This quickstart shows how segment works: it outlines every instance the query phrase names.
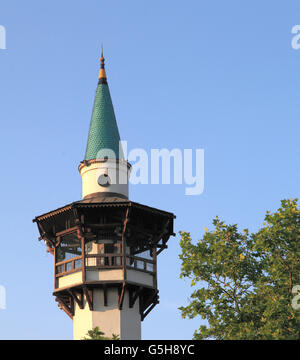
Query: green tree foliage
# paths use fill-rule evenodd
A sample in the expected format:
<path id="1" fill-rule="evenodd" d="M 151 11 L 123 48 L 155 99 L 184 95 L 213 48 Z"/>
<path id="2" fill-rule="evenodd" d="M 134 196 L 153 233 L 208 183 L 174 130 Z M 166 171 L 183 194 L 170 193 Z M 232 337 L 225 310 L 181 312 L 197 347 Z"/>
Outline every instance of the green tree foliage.
<path id="1" fill-rule="evenodd" d="M 297 199 L 282 201 L 279 210 L 273 213 L 267 212 L 263 226 L 257 233 L 249 234 L 248 230 L 238 231 L 237 225 L 227 225 L 217 218 L 213 221 L 214 231 L 207 231 L 201 240 L 194 244 L 188 232 L 180 232 L 182 253 L 179 258 L 182 260 L 181 277 L 191 278 L 191 285 L 196 287 L 192 294 L 188 305 L 180 308 L 183 318 L 193 318 L 198 315 L 209 324 L 203 325 L 193 334 L 195 339 L 300 339 L 300 310 L 292 306 L 292 301 L 295 296 L 295 286 L 300 284 L 300 213 Z"/>
<path id="2" fill-rule="evenodd" d="M 106 335 L 101 331 L 100 330 L 98 326 L 90 330 L 89 330 L 85 338 L 84 336 L 83 340 L 120 340 L 118 336 L 114 334 L 112 334 L 112 338 L 107 337 L 103 336 Z"/>

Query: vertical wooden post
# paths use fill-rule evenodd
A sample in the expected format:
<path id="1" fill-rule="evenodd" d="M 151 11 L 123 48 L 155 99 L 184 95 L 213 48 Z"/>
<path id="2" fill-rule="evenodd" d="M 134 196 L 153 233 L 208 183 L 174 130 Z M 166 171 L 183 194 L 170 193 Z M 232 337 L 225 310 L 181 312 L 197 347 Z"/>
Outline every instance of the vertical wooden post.
<path id="1" fill-rule="evenodd" d="M 57 281 L 58 281 L 56 277 L 56 247 L 54 247 L 54 253 L 53 251 L 54 257 L 54 291 L 57 287 Z"/>
<path id="2" fill-rule="evenodd" d="M 128 220 L 129 222 L 129 206 L 126 211 L 126 214 L 123 227 L 122 236 L 122 257 L 123 277 L 123 281 L 125 281 L 127 277 L 126 264 L 126 236 L 125 236 Z"/>
<path id="3" fill-rule="evenodd" d="M 157 250 L 156 246 L 154 247 L 153 248 L 153 262 L 154 260 L 153 269 L 154 274 L 153 277 L 153 285 L 157 290 Z"/>
<path id="4" fill-rule="evenodd" d="M 81 240 L 82 256 L 82 282 L 85 283 L 86 279 L 86 275 L 85 258 L 85 240 L 84 236 L 81 236 Z"/>

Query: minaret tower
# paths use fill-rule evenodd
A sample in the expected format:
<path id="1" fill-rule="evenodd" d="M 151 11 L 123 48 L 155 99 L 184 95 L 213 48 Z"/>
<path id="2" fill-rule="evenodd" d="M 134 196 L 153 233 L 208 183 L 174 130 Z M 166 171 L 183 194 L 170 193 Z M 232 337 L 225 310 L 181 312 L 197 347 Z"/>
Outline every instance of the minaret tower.
<path id="1" fill-rule="evenodd" d="M 97 326 L 109 337 L 116 333 L 122 340 L 141 339 L 141 323 L 158 302 L 157 271 L 157 256 L 166 248 L 169 237 L 173 235 L 174 214 L 136 203 L 129 199 L 128 184 L 130 165 L 124 158 L 119 133 L 106 76 L 103 51 L 100 60 L 101 66 L 92 115 L 85 157 L 78 167 L 82 180 L 82 199 L 37 217 L 33 221 L 37 223 L 40 234 L 39 240 L 44 240 L 48 252 L 54 255 L 54 295 L 59 306 L 73 321 L 74 339 L 82 339 L 88 331 Z"/>

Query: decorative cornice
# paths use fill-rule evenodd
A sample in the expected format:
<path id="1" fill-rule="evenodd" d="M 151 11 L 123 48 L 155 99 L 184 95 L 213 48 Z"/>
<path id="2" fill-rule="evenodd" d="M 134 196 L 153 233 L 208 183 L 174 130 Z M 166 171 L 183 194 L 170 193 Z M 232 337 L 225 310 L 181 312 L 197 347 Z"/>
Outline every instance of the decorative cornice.
<path id="1" fill-rule="evenodd" d="M 104 159 L 104 158 L 102 159 L 97 159 L 85 160 L 81 161 L 78 167 L 79 172 L 81 172 L 82 168 L 86 167 L 84 166 L 89 166 L 95 163 L 103 163 L 111 161 L 115 161 L 116 163 L 125 164 L 125 162 L 129 170 L 132 166 L 131 165 L 129 162 L 123 159 L 108 159 L 110 158 Z"/>

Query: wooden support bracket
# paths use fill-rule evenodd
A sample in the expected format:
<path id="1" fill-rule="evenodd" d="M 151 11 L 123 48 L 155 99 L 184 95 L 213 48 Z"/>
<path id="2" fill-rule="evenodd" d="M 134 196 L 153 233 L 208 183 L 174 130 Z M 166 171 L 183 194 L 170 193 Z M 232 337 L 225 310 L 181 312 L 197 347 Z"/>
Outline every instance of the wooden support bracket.
<path id="1" fill-rule="evenodd" d="M 88 303 L 89 307 L 90 310 L 93 311 L 93 290 L 89 289 L 85 286 L 84 285 L 83 289 L 86 299 Z"/>
<path id="2" fill-rule="evenodd" d="M 62 296 L 56 296 L 56 300 L 58 303 L 60 308 L 65 311 L 68 316 L 72 319 L 73 319 L 74 313 L 74 307 L 73 298 L 70 298 L 70 304 L 68 304 Z"/>
<path id="3" fill-rule="evenodd" d="M 104 300 L 104 305 L 105 307 L 108 306 L 107 291 L 107 287 L 105 283 L 103 286 Z"/>
<path id="4" fill-rule="evenodd" d="M 68 292 L 72 297 L 75 302 L 76 302 L 80 309 L 83 309 L 84 305 L 83 307 L 83 293 L 81 292 L 77 293 L 73 290 L 69 290 Z"/>
<path id="5" fill-rule="evenodd" d="M 131 292 L 130 290 L 129 295 L 129 308 L 133 308 L 134 305 L 143 288 L 141 287 L 139 287 L 137 291 L 136 291 L 134 295 L 132 290 Z"/>
<path id="6" fill-rule="evenodd" d="M 145 318 L 152 310 L 159 302 L 158 300 L 156 301 L 149 307 L 148 308 L 144 313 L 143 312 L 141 316 L 141 320 L 142 322 Z"/>
<path id="7" fill-rule="evenodd" d="M 121 310 L 122 310 L 123 302 L 124 301 L 125 289 L 126 286 L 124 282 L 122 286 L 122 287 L 118 289 L 119 294 L 118 305 L 118 309 Z"/>

